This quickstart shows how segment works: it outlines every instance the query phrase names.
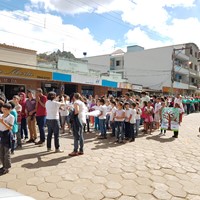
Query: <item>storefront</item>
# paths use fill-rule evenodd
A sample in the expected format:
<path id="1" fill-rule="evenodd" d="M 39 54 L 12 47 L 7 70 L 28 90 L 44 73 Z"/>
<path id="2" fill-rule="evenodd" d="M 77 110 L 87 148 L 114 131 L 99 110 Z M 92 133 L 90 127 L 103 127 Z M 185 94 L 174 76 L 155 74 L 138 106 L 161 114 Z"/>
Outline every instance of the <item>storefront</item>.
<path id="1" fill-rule="evenodd" d="M 12 97 L 20 92 L 25 92 L 29 89 L 34 90 L 41 87 L 42 85 L 42 81 L 47 80 L 52 80 L 52 74 L 51 72 L 43 71 L 32 69 L 15 67 L 7 66 L 0 65 L 0 91 L 4 93 L 5 94 L 7 99 L 12 99 Z"/>

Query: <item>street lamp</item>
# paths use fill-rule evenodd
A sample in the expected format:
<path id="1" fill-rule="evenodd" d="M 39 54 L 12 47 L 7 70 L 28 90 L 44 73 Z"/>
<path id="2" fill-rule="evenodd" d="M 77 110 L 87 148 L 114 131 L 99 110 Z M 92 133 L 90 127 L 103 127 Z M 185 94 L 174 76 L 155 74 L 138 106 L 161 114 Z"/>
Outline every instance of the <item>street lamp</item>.
<path id="1" fill-rule="evenodd" d="M 183 50 L 187 49 L 191 49 L 193 47 L 183 47 L 181 48 L 176 48 L 178 49 L 173 48 L 172 59 L 172 63 L 171 78 L 171 95 L 173 95 L 174 91 L 173 93 L 174 88 L 173 85 L 174 87 L 175 75 L 175 61 L 177 54 L 176 56 L 176 51 L 179 51 L 179 53 Z"/>

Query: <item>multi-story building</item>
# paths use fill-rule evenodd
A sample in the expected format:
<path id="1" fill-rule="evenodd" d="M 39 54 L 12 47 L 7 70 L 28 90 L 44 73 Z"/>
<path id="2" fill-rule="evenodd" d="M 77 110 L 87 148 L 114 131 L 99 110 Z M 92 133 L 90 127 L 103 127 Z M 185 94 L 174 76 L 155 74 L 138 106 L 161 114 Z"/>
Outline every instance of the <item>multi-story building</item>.
<path id="1" fill-rule="evenodd" d="M 165 93 L 173 93 L 190 94 L 194 94 L 199 92 L 199 87 L 200 79 L 199 72 L 198 57 L 199 49 L 197 45 L 193 43 L 186 43 L 188 44 L 183 44 L 163 47 L 144 50 L 144 48 L 136 45 L 127 47 L 127 53 L 120 50 L 108 55 L 98 56 L 98 59 L 95 60 L 96 57 L 88 57 L 83 59 L 87 59 L 88 63 L 92 60 L 93 64 L 99 64 L 104 63 L 104 65 L 110 66 L 110 71 L 122 73 L 124 78 L 127 78 L 128 82 L 134 84 L 138 84 L 142 85 L 147 88 Z"/>

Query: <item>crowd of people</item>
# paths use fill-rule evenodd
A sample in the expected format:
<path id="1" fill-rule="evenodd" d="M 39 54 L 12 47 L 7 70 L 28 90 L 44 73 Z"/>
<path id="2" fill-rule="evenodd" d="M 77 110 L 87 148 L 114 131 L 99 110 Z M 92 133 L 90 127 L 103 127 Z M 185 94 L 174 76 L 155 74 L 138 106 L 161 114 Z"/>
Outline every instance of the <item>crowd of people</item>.
<path id="1" fill-rule="evenodd" d="M 116 98 L 110 95 L 106 95 L 99 97 L 97 94 L 94 98 L 91 94 L 89 97 L 82 96 L 78 93 L 75 93 L 70 96 L 64 95 L 58 95 L 54 92 L 50 92 L 44 96 L 42 89 L 39 88 L 34 91 L 28 90 L 26 95 L 23 91 L 13 96 L 12 100 L 8 100 L 1 93 L 0 100 L 0 160 L 2 164 L 0 171 L 1 175 L 8 173 L 11 166 L 11 154 L 14 154 L 16 149 L 22 148 L 23 143 L 34 143 L 40 147 L 44 146 L 46 141 L 47 152 L 52 151 L 52 136 L 54 136 L 55 153 L 61 153 L 64 151 L 60 148 L 59 135 L 66 132 L 73 133 L 74 141 L 74 149 L 68 156 L 76 156 L 84 154 L 84 132 L 94 130 L 98 136 L 97 139 L 107 139 L 109 132 L 111 137 L 115 137 L 115 144 L 119 143 L 134 142 L 138 135 L 140 126 L 143 125 L 143 134 L 151 134 L 153 130 L 159 130 L 162 119 L 162 109 L 169 106 L 179 108 L 180 112 L 180 122 L 184 113 L 188 107 L 183 101 L 182 97 L 178 94 L 175 98 L 160 96 L 154 96 L 150 97 L 143 91 L 140 96 L 134 96 L 127 93 L 123 96 Z M 178 131 L 175 131 L 173 137 L 178 138 Z M 160 134 L 165 134 L 166 130 L 160 129 Z M 45 127 L 47 127 L 47 137 L 45 137 Z"/>

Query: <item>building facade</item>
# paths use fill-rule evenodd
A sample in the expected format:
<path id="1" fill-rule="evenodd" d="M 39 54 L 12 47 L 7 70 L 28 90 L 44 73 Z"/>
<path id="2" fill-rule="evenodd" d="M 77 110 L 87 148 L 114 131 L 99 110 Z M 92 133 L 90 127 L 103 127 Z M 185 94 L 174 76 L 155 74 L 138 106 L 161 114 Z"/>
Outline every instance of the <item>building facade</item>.
<path id="1" fill-rule="evenodd" d="M 197 45 L 193 43 L 186 43 L 188 44 L 183 44 L 163 47 L 151 49 L 144 50 L 144 48 L 136 45 L 127 47 L 127 53 L 119 50 L 110 55 L 106 55 L 106 59 L 104 60 L 104 56 L 99 56 L 104 62 L 104 66 L 106 64 L 110 67 L 110 71 L 114 71 L 122 74 L 123 76 L 129 83 L 142 85 L 144 88 L 148 88 L 153 91 L 159 91 L 166 94 L 176 93 L 187 94 L 195 94 L 199 93 L 200 84 L 199 65 L 198 61 L 199 55 L 199 49 Z M 92 63 L 95 63 L 95 57 L 94 58 L 90 57 L 86 58 L 89 64 L 92 58 Z M 99 58 L 96 62 L 97 63 L 101 64 L 102 62 Z M 110 61 L 107 60 L 108 56 L 110 56 Z"/>
<path id="2" fill-rule="evenodd" d="M 59 58 L 56 66 L 55 63 L 38 63 L 37 58 L 36 51 L 16 47 L 3 44 L 0 47 L 0 93 L 4 93 L 8 99 L 11 99 L 12 97 L 20 92 L 25 92 L 28 90 L 34 90 L 37 88 L 42 88 L 46 94 L 48 91 L 54 91 L 58 94 L 62 94 L 64 93 L 70 95 L 75 92 L 78 92 L 85 95 L 98 95 L 100 96 L 108 94 L 119 95 L 128 91 L 127 84 L 121 84 L 125 81 L 120 74 L 114 73 L 102 73 L 101 69 L 95 70 L 90 68 L 88 64 L 85 61 L 71 60 Z"/>

